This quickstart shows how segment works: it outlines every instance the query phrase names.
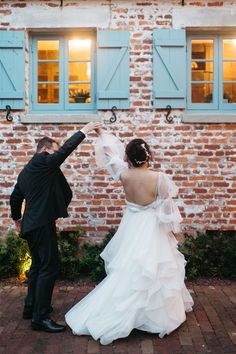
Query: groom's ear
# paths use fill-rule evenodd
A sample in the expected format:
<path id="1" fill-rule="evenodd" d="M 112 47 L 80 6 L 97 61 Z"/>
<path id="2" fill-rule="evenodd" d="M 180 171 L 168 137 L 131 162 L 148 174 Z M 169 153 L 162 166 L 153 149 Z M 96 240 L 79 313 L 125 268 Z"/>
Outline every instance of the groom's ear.
<path id="1" fill-rule="evenodd" d="M 46 146 L 43 146 L 38 152 L 37 150 L 38 153 L 45 152 L 47 150 Z"/>

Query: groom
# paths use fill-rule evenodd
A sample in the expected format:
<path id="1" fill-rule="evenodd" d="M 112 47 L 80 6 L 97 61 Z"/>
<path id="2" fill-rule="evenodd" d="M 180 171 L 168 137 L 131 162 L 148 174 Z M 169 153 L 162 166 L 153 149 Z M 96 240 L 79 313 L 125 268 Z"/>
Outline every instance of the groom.
<path id="1" fill-rule="evenodd" d="M 87 133 L 102 126 L 99 122 L 90 122 L 72 136 L 60 147 L 56 141 L 48 137 L 42 138 L 38 143 L 36 153 L 19 174 L 16 184 L 10 198 L 11 213 L 12 217 L 16 224 L 16 229 L 21 232 L 21 236 L 27 240 L 32 260 L 32 264 L 29 272 L 28 285 L 28 293 L 25 300 L 25 304 L 23 314 L 24 319 L 32 319 L 31 325 L 32 329 L 55 333 L 63 331 L 65 326 L 58 324 L 51 319 L 49 315 L 52 312 L 51 301 L 54 284 L 57 276 L 59 267 L 57 239 L 55 221 L 60 217 L 68 217 L 67 209 L 72 197 L 72 192 L 60 168 L 60 166 L 84 139 Z M 22 203 L 25 198 L 25 208 L 22 219 Z"/>

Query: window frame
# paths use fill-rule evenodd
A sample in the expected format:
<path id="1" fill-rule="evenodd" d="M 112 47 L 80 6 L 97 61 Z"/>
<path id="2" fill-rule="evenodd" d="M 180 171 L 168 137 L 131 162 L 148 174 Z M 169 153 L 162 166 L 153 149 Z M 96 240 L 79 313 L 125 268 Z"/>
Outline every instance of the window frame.
<path id="1" fill-rule="evenodd" d="M 223 39 L 235 39 L 236 34 L 230 33 L 221 34 L 217 33 L 212 33 L 208 34 L 204 33 L 200 34 L 200 33 L 195 34 L 191 33 L 192 34 L 187 34 L 187 94 L 186 98 L 187 102 L 187 106 L 186 108 L 188 112 L 204 112 L 212 113 L 223 112 L 229 113 L 231 112 L 235 113 L 236 109 L 236 103 L 227 103 L 227 104 L 223 102 Z M 192 76 L 191 64 L 192 60 L 191 53 L 191 39 L 213 39 L 213 64 L 213 86 L 214 84 L 213 93 L 213 103 L 191 103 L 191 92 Z"/>
<path id="2" fill-rule="evenodd" d="M 96 36 L 96 32 L 93 30 L 79 30 L 77 29 L 72 32 L 66 32 L 64 35 L 60 32 L 50 33 L 42 33 L 32 34 L 30 38 L 30 53 L 29 57 L 30 63 L 30 85 L 29 89 L 30 93 L 29 98 L 30 96 L 29 112 L 34 113 L 69 114 L 77 113 L 81 114 L 92 113 L 96 112 Z M 91 52 L 91 103 L 84 104 L 84 103 L 67 103 L 68 93 L 68 70 L 68 41 L 79 35 L 85 33 L 89 33 L 92 39 Z M 37 68 L 38 59 L 37 54 L 37 40 L 59 40 L 59 104 L 39 104 L 37 101 L 37 85 L 38 81 Z"/>
<path id="3" fill-rule="evenodd" d="M 235 39 L 236 35 L 236 32 L 235 35 L 219 35 L 219 54 L 222 56 L 219 56 L 220 60 L 219 73 L 219 77 L 221 84 L 220 86 L 219 84 L 219 97 L 222 97 L 221 101 L 219 101 L 219 110 L 228 111 L 235 111 L 236 109 L 236 102 L 234 103 L 227 103 L 227 104 L 223 102 L 223 82 L 224 84 L 223 75 L 223 39 Z M 235 61 L 236 63 L 236 59 L 235 57 Z M 236 86 L 236 82 L 235 80 L 235 84 Z"/>
<path id="4" fill-rule="evenodd" d="M 197 111 L 201 110 L 206 111 L 218 111 L 218 95 L 219 79 L 217 71 L 215 69 L 218 65 L 218 49 L 217 35 L 208 35 L 204 34 L 202 35 L 198 34 L 196 35 L 189 35 L 187 38 L 187 98 L 186 96 L 187 102 L 187 109 L 192 111 L 197 110 Z M 213 103 L 192 103 L 192 69 L 191 65 L 192 61 L 191 42 L 194 39 L 207 39 L 205 40 L 213 39 Z"/>

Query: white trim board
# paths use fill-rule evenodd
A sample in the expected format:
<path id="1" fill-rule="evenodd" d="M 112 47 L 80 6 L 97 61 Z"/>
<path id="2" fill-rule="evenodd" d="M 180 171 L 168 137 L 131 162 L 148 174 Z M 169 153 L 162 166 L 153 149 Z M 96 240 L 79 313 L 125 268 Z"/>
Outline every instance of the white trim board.
<path id="1" fill-rule="evenodd" d="M 189 113 L 184 113 L 183 112 L 181 121 L 184 123 L 204 123 L 208 124 L 211 123 L 232 123 L 236 124 L 236 114 L 215 113 Z"/>
<path id="2" fill-rule="evenodd" d="M 188 28 L 201 27 L 221 27 L 221 26 L 225 28 L 230 27 L 236 27 L 236 7 L 214 8 L 201 7 L 197 8 L 187 6 L 182 8 L 173 8 L 173 15 L 172 13 L 173 21 L 173 28 L 183 28 L 190 27 Z"/>
<path id="3" fill-rule="evenodd" d="M 47 6 L 37 5 L 29 5 L 24 8 L 11 8 L 11 14 L 4 16 L 4 22 L 9 22 L 11 27 L 16 28 L 68 28 L 107 27 L 109 23 L 110 19 L 109 7 L 96 6 L 92 7 L 91 6 L 69 7 L 69 6 L 62 9 L 59 7 L 55 7 L 51 8 Z"/>
<path id="4" fill-rule="evenodd" d="M 33 114 L 21 114 L 20 117 L 20 122 L 23 123 L 85 123 L 93 121 L 100 121 L 101 117 L 97 114 L 63 114 L 65 113 L 57 114 L 46 113 L 40 114 L 35 114 L 31 113 Z"/>

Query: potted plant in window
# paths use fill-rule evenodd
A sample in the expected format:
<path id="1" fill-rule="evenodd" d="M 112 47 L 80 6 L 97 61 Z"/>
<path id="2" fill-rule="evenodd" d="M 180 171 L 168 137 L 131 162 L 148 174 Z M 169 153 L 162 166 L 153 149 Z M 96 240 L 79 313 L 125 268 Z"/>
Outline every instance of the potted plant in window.
<path id="1" fill-rule="evenodd" d="M 231 96 L 227 93 L 223 93 L 223 103 L 232 103 L 233 101 L 232 96 Z M 207 103 L 211 103 L 212 101 L 212 93 L 208 94 L 206 97 L 205 95 L 204 102 Z"/>
<path id="2" fill-rule="evenodd" d="M 72 98 L 73 98 L 75 103 L 85 103 L 86 101 L 90 96 L 90 92 L 82 89 L 83 90 L 79 90 L 81 91 L 74 90 L 72 95 L 69 96 Z"/>
<path id="3" fill-rule="evenodd" d="M 226 103 L 233 103 L 233 99 L 231 95 L 227 93 L 224 93 L 223 96 L 223 102 Z"/>

